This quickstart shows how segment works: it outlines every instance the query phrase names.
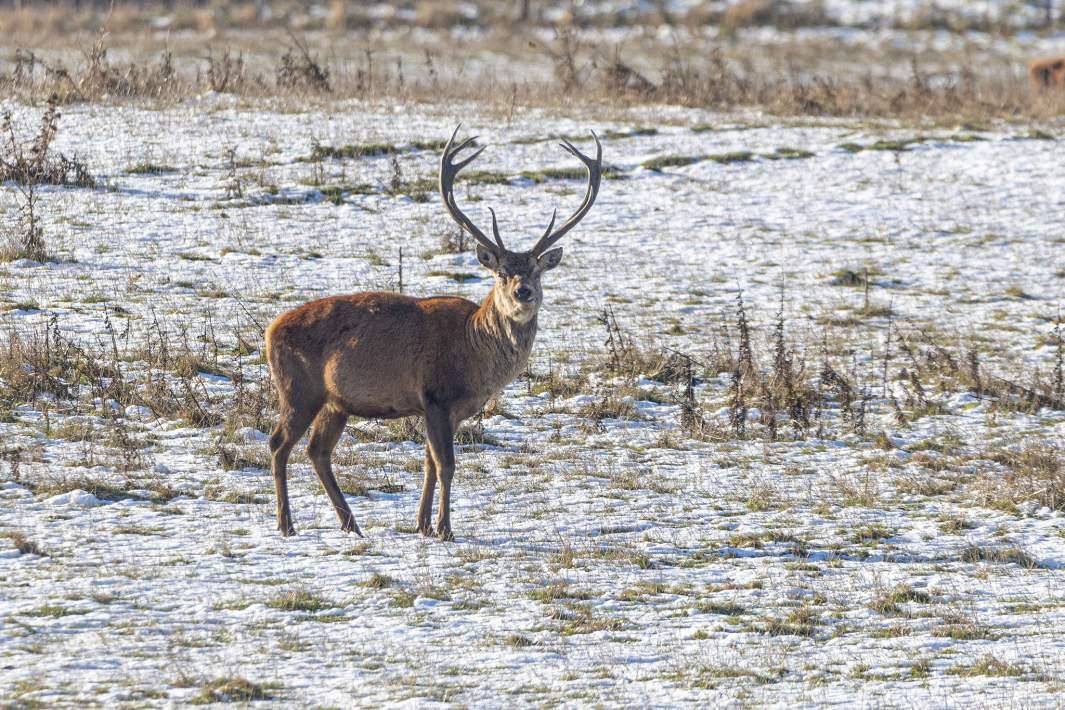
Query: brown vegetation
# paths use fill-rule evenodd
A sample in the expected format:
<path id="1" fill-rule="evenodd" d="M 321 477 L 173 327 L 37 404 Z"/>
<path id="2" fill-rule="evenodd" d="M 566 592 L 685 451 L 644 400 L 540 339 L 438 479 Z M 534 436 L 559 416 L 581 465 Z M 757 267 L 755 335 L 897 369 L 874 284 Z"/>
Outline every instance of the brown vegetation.
<path id="1" fill-rule="evenodd" d="M 782 115 L 883 116 L 977 121 L 997 117 L 1047 117 L 1065 110 L 1063 92 L 1030 92 L 1022 81 L 1023 61 L 1000 49 L 906 50 L 889 47 L 841 47 L 822 39 L 795 37 L 779 43 L 752 43 L 733 33 L 751 24 L 769 23 L 784 28 L 825 23 L 797 5 L 750 0 L 693 23 L 719 23 L 724 32 L 716 37 L 684 29 L 682 18 L 667 18 L 679 26 L 668 42 L 634 38 L 620 44 L 604 40 L 582 21 L 558 27 L 554 41 L 545 41 L 530 33 L 531 25 L 514 23 L 500 5 L 486 3 L 472 18 L 448 4 L 418 3 L 418 15 L 432 30 L 414 39 L 385 39 L 370 28 L 409 21 L 403 13 L 390 18 L 360 19 L 361 8 L 337 5 L 324 26 L 309 20 L 298 6 L 278 4 L 270 18 L 259 17 L 250 3 L 220 3 L 192 14 L 209 14 L 211 28 L 205 31 L 180 9 L 166 15 L 171 30 L 186 26 L 200 34 L 174 35 L 134 31 L 162 12 L 151 8 L 134 17 L 127 6 L 109 15 L 73 11 L 95 38 L 87 47 L 82 34 L 46 24 L 49 11 L 36 5 L 19 13 L 0 11 L 0 29 L 8 25 L 16 51 L 0 74 L 0 87 L 29 102 L 54 93 L 60 102 L 142 99 L 173 101 L 210 90 L 248 97 L 290 97 L 320 101 L 346 97 L 449 102 L 474 99 L 482 106 L 512 114 L 520 106 L 584 104 L 617 105 L 664 103 L 724 110 L 751 107 Z M 471 39 L 455 42 L 446 29 L 470 22 L 487 30 Z M 493 70 L 471 81 L 467 63 L 491 56 Z M 130 61 L 112 61 L 110 47 L 129 51 Z M 1042 70 L 1037 80 L 1043 87 L 1060 75 Z"/>

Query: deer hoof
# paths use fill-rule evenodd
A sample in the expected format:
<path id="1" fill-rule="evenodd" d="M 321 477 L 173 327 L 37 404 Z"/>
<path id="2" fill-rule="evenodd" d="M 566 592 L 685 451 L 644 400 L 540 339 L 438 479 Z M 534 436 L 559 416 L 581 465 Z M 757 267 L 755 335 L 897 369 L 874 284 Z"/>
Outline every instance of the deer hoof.
<path id="1" fill-rule="evenodd" d="M 425 524 L 419 524 L 416 530 L 420 534 L 425 537 L 431 537 L 435 536 L 435 532 L 431 525 Z"/>
<path id="2" fill-rule="evenodd" d="M 441 529 L 437 534 L 437 536 L 441 541 L 452 542 L 455 540 L 455 537 L 450 529 Z"/>
<path id="3" fill-rule="evenodd" d="M 294 536 L 296 533 L 294 526 L 290 523 L 286 523 L 282 524 L 279 524 L 278 528 L 281 533 L 282 537 L 287 537 Z"/>
<path id="4" fill-rule="evenodd" d="M 342 532 L 353 532 L 362 538 L 362 530 L 359 529 L 359 524 L 355 522 L 355 516 L 349 512 L 340 516 L 340 528 Z"/>

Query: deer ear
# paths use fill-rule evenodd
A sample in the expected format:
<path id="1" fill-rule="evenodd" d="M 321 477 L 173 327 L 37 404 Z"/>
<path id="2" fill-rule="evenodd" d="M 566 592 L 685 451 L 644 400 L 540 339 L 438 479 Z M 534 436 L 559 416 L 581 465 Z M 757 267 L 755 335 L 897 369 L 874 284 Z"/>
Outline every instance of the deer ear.
<path id="1" fill-rule="evenodd" d="M 499 266 L 499 262 L 497 254 L 483 246 L 479 244 L 476 247 L 476 253 L 478 261 L 486 268 L 494 272 L 498 271 Z"/>
<path id="2" fill-rule="evenodd" d="M 555 268 L 561 261 L 563 254 L 563 247 L 558 247 L 547 252 L 540 256 L 537 262 L 540 271 L 546 271 Z"/>

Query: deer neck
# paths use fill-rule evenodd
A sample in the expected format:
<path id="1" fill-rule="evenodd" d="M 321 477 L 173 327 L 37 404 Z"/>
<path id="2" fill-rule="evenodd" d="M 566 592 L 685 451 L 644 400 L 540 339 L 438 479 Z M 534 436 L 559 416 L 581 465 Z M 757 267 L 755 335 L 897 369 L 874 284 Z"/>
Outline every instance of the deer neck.
<path id="1" fill-rule="evenodd" d="M 537 315 L 524 322 L 512 318 L 499 307 L 496 286 L 491 291 L 468 322 L 467 339 L 494 385 L 499 388 L 507 384 L 525 368 L 537 331 Z"/>

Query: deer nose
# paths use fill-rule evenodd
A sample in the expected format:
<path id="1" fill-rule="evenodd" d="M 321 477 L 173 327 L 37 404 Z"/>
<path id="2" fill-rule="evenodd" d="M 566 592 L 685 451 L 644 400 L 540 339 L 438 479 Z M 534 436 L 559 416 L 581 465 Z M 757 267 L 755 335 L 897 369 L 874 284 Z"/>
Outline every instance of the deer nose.
<path id="1" fill-rule="evenodd" d="M 522 302 L 528 302 L 532 300 L 532 290 L 525 286 L 521 286 L 515 291 L 515 295 L 518 300 Z"/>

